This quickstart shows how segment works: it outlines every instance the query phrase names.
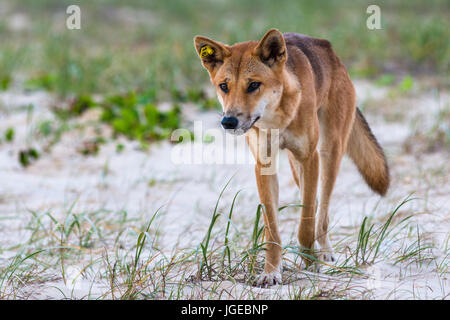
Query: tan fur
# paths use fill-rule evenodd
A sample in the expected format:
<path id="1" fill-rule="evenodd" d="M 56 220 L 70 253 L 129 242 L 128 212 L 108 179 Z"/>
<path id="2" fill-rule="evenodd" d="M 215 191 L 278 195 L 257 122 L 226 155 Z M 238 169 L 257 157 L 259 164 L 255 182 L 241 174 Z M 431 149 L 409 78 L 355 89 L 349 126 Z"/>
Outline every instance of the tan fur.
<path id="1" fill-rule="evenodd" d="M 194 40 L 197 53 L 206 45 L 213 49 L 213 54 L 201 57 L 202 63 L 209 73 L 223 107 L 224 115 L 236 117 L 239 121 L 239 126 L 230 132 L 236 134 L 247 134 L 247 141 L 256 160 L 255 172 L 261 203 L 265 205 L 264 215 L 266 247 L 266 260 L 264 272 L 257 281 L 258 285 L 266 286 L 281 282 L 281 244 L 277 221 L 278 203 L 278 181 L 276 172 L 266 173 L 268 164 L 261 159 L 261 150 L 269 145 L 270 135 L 263 135 L 267 130 L 274 129 L 279 131 L 279 148 L 288 150 L 289 161 L 295 180 L 302 193 L 302 206 L 298 236 L 303 253 L 312 254 L 315 240 L 320 244 L 319 259 L 332 260 L 332 248 L 328 238 L 328 206 L 342 157 L 346 151 L 355 162 L 364 178 L 371 188 L 381 194 L 385 194 L 389 184 L 388 168 L 383 152 L 361 114 L 356 112 L 355 90 L 346 69 L 334 52 L 329 41 L 292 33 L 282 34 L 277 29 L 270 29 L 260 42 L 252 41 L 244 42 L 229 46 L 198 35 Z M 316 222 L 317 203 L 316 199 L 320 165 L 321 180 L 320 203 Z M 260 82 L 259 88 L 250 94 L 247 89 L 250 83 Z M 275 160 L 278 150 L 270 150 L 271 159 Z M 229 90 L 225 93 L 220 86 L 224 82 Z"/>

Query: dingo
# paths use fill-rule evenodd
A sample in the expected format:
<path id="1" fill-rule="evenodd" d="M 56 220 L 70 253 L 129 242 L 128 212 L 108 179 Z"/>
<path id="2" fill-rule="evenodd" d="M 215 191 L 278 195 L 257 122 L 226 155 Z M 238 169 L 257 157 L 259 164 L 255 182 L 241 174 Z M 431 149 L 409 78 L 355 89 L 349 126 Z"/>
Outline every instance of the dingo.
<path id="1" fill-rule="evenodd" d="M 280 149 L 286 149 L 295 182 L 302 191 L 302 209 L 298 235 L 298 240 L 304 253 L 313 254 L 314 242 L 319 243 L 318 258 L 324 261 L 334 261 L 333 252 L 328 236 L 328 211 L 330 198 L 343 154 L 346 152 L 355 163 L 361 174 L 372 190 L 384 196 L 389 186 L 389 171 L 384 154 L 361 112 L 356 107 L 355 90 L 345 67 L 335 53 L 329 41 L 292 33 L 281 34 L 277 29 L 270 29 L 260 41 L 241 42 L 231 46 L 200 36 L 194 38 L 195 48 L 217 91 L 218 98 L 223 107 L 224 114 L 221 124 L 231 134 L 247 134 L 246 139 L 256 161 L 255 172 L 260 200 L 265 208 L 264 216 L 266 251 L 264 272 L 256 279 L 256 284 L 264 287 L 281 283 L 281 256 L 282 250 L 277 220 L 278 202 L 278 181 L 276 172 L 264 175 L 261 170 L 267 166 L 259 157 L 260 149 L 269 145 L 253 138 L 261 136 L 262 130 L 278 129 Z M 321 189 L 317 227 L 315 223 L 316 200 L 320 157 Z M 272 159 L 279 150 L 270 150 Z"/>

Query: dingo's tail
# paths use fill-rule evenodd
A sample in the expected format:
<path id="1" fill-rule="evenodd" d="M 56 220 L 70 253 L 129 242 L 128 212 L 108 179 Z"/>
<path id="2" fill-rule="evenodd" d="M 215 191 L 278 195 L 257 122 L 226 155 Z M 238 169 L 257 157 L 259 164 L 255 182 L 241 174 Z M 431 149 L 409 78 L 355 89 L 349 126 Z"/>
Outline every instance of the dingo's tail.
<path id="1" fill-rule="evenodd" d="M 389 174 L 389 170 L 383 150 L 377 141 L 364 117 L 357 107 L 354 124 L 347 145 L 347 153 L 349 156 L 355 163 L 359 171 L 370 188 L 381 195 L 385 195 L 388 189 L 390 181 Z"/>

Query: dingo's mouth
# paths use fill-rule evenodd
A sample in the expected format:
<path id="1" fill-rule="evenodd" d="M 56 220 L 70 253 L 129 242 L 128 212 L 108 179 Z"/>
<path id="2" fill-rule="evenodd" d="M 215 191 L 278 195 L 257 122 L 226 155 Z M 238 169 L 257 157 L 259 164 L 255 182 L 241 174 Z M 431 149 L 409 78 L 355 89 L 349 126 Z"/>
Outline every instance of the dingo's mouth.
<path id="1" fill-rule="evenodd" d="M 253 121 L 250 126 L 249 129 L 259 120 L 261 116 L 257 116 Z"/>
<path id="2" fill-rule="evenodd" d="M 244 134 L 253 127 L 253 126 L 261 117 L 262 116 L 257 116 L 251 122 L 243 123 L 241 127 L 234 129 L 226 129 L 226 132 L 235 135 L 240 135 Z"/>

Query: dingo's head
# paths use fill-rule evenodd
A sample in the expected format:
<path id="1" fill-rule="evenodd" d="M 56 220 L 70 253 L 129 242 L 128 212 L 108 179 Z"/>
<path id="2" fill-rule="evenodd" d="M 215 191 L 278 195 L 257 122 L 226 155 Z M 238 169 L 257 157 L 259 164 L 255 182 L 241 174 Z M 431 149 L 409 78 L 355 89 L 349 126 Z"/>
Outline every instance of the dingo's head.
<path id="1" fill-rule="evenodd" d="M 286 45 L 282 34 L 277 29 L 270 29 L 260 42 L 252 41 L 239 43 L 229 46 L 202 36 L 195 36 L 194 41 L 197 52 L 202 61 L 202 65 L 208 70 L 212 82 L 215 87 L 224 112 L 224 116 L 221 123 L 223 127 L 233 134 L 242 134 L 249 130 L 259 119 L 263 117 L 266 110 L 276 108 L 279 104 L 283 92 L 282 73 L 287 57 Z"/>

